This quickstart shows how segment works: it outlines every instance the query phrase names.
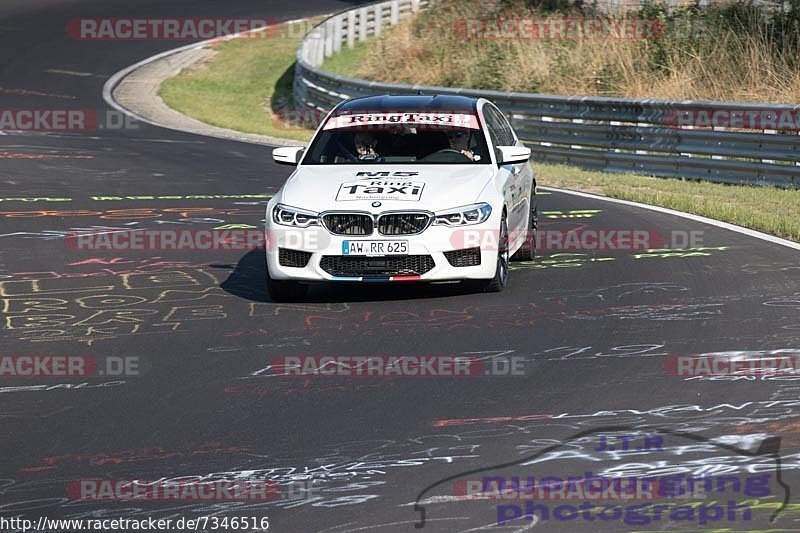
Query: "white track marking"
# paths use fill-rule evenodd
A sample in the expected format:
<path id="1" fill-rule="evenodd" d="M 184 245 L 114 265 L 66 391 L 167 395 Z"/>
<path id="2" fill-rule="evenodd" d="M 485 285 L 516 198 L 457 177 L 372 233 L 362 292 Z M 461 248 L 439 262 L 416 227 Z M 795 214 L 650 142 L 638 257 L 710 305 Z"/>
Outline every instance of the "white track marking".
<path id="1" fill-rule="evenodd" d="M 44 72 L 54 74 L 58 74 L 74 76 L 83 77 L 88 77 L 94 75 L 91 73 L 57 69 L 49 69 Z"/>

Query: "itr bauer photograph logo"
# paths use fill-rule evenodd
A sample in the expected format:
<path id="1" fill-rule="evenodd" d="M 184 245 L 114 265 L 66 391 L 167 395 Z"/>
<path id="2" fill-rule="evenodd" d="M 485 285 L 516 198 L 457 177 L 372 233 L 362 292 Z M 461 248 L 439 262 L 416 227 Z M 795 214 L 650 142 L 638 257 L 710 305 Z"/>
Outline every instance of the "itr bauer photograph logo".
<path id="1" fill-rule="evenodd" d="M 527 530 L 535 525 L 558 531 L 576 531 L 708 528 L 761 530 L 769 528 L 789 503 L 790 488 L 781 475 L 780 437 L 761 434 L 732 434 L 710 437 L 654 426 L 605 426 L 581 432 L 551 446 L 552 439 L 526 437 L 526 448 L 539 450 L 511 461 L 455 474 L 430 484 L 421 490 L 413 504 L 414 511 L 419 513 L 416 528 L 423 528 L 430 521 L 462 519 L 491 528 L 511 528 L 515 531 Z"/>

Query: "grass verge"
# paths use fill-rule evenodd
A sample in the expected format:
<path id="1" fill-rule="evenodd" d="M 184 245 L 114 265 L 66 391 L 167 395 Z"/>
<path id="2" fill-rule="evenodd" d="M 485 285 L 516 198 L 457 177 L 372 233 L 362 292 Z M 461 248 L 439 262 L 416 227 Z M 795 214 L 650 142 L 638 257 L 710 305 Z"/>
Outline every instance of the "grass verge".
<path id="1" fill-rule="evenodd" d="M 313 132 L 306 129 L 284 127 L 273 111 L 291 105 L 291 84 L 297 39 L 251 39 L 225 42 L 214 46 L 217 53 L 206 65 L 185 71 L 163 84 L 160 93 L 167 104 L 186 114 L 212 124 L 237 130 L 307 141 Z M 630 174 L 605 173 L 572 167 L 536 163 L 535 167 L 539 177 L 539 184 L 583 191 L 685 211 L 736 224 L 800 242 L 800 191 L 782 190 L 777 188 L 736 186 L 672 179 L 662 179 Z M 325 67 L 344 75 L 352 75 L 370 51 L 368 43 L 342 53 L 325 63 Z"/>
<path id="2" fill-rule="evenodd" d="M 178 76 L 164 81 L 158 93 L 167 105 L 176 110 L 210 124 L 239 131 L 305 141 L 310 138 L 310 130 L 293 127 L 287 127 L 284 120 L 276 112 L 293 109 L 292 86 L 295 53 L 302 33 L 288 28 L 283 28 L 270 38 L 251 38 L 226 41 L 211 45 L 216 55 L 207 62 L 182 71 Z"/>
<path id="3" fill-rule="evenodd" d="M 356 74 L 353 68 L 354 65 L 362 65 L 366 59 L 371 47 L 371 42 L 356 42 L 353 49 L 343 45 L 341 52 L 325 59 L 323 67 L 326 71 L 339 75 L 352 77 Z"/>

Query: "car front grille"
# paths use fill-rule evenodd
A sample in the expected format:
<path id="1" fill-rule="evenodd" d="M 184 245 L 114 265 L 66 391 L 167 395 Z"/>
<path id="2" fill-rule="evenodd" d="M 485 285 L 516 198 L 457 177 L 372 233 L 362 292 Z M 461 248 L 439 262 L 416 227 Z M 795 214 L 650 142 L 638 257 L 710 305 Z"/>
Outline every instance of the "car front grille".
<path id="1" fill-rule="evenodd" d="M 279 248 L 279 263 L 281 266 L 303 268 L 308 264 L 312 254 L 308 252 L 283 248 Z"/>
<path id="2" fill-rule="evenodd" d="M 481 264 L 481 249 L 478 247 L 474 248 L 464 249 L 444 252 L 444 254 L 449 263 L 454 267 L 460 267 L 477 266 Z"/>
<path id="3" fill-rule="evenodd" d="M 393 213 L 382 215 L 378 218 L 378 232 L 384 235 L 411 235 L 419 233 L 425 230 L 431 221 L 431 215 L 427 213 L 415 212 L 409 212 L 407 213 Z"/>
<path id="4" fill-rule="evenodd" d="M 405 256 L 368 257 L 358 256 L 323 256 L 319 266 L 326 272 L 334 276 L 379 276 L 422 275 L 434 268 L 435 264 L 431 255 L 411 255 Z"/>
<path id="5" fill-rule="evenodd" d="M 330 213 L 323 216 L 323 222 L 325 226 L 331 233 L 339 235 L 369 235 L 373 233 L 373 220 L 371 216 L 366 214 L 352 213 Z"/>

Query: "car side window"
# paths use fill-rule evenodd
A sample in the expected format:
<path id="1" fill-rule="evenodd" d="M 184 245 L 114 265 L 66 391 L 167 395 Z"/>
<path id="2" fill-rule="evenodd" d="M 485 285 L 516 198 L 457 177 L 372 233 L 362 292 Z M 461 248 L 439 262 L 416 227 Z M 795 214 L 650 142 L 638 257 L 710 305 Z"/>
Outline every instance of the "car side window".
<path id="1" fill-rule="evenodd" d="M 508 145 L 516 145 L 516 139 L 512 128 L 508 120 L 505 115 L 501 112 L 497 111 L 506 136 L 507 136 Z"/>
<path id="2" fill-rule="evenodd" d="M 492 145 L 493 148 L 499 145 L 501 145 L 499 133 L 499 130 L 497 126 L 496 117 L 493 117 L 490 112 L 490 109 L 487 105 L 484 109 L 484 116 Z"/>
<path id="3" fill-rule="evenodd" d="M 492 106 L 486 104 L 483 109 L 484 116 L 489 133 L 496 159 L 499 161 L 501 156 L 496 146 L 503 146 L 514 145 L 514 139 L 510 129 L 499 111 Z"/>
<path id="4" fill-rule="evenodd" d="M 515 140 L 513 132 L 505 116 L 495 107 L 488 105 L 484 109 L 484 114 L 487 118 L 487 123 L 491 125 L 491 129 L 496 131 L 497 138 L 500 145 L 510 146 L 515 144 Z"/>

